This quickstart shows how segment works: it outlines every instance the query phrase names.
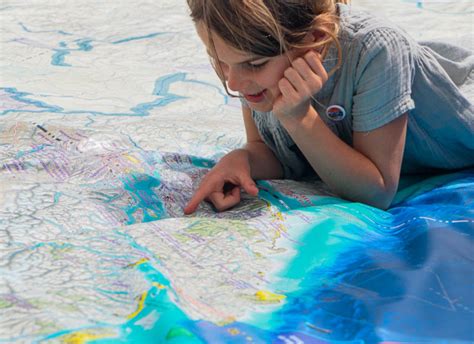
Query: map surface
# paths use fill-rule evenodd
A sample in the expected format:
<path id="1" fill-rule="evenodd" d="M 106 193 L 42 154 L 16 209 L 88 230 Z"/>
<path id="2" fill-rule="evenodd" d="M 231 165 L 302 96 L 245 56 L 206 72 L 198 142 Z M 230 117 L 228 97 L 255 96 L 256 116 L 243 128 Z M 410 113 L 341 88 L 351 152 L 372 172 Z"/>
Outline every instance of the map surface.
<path id="1" fill-rule="evenodd" d="M 320 182 L 259 181 L 259 197 L 247 197 L 231 211 L 217 213 L 206 203 L 193 216 L 184 216 L 182 210 L 202 177 L 222 155 L 245 142 L 239 102 L 226 95 L 214 74 L 183 2 L 171 0 L 103 3 L 82 0 L 65 3 L 46 1 L 27 2 L 6 0 L 0 3 L 1 34 L 0 109 L 0 343 L 348 343 L 402 341 L 465 343 L 474 341 L 474 307 L 473 288 L 474 170 L 470 170 L 426 179 L 404 179 L 393 207 L 387 212 L 337 198 Z M 368 0 L 354 3 L 379 11 L 405 27 L 417 39 L 445 38 L 461 42 L 472 30 L 474 12 L 470 1 L 388 1 L 384 8 Z"/>

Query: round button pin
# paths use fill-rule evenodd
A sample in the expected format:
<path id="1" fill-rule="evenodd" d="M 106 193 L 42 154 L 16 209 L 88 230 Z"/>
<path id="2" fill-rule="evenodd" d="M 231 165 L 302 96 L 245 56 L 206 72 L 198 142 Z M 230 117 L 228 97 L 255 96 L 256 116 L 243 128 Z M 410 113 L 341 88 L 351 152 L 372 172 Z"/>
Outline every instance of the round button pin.
<path id="1" fill-rule="evenodd" d="M 344 119 L 346 115 L 346 111 L 345 110 L 342 106 L 336 105 L 330 105 L 326 110 L 326 114 L 329 119 L 333 121 L 340 121 Z"/>

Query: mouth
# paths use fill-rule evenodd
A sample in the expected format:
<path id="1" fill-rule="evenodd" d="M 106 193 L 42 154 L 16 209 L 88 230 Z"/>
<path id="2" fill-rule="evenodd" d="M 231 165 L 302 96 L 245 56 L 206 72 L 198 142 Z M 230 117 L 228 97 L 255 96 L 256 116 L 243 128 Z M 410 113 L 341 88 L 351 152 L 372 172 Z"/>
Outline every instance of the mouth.
<path id="1" fill-rule="evenodd" d="M 244 94 L 244 98 L 248 101 L 254 103 L 258 103 L 264 100 L 265 96 L 266 89 L 264 89 L 264 90 L 258 93 L 252 94 Z"/>

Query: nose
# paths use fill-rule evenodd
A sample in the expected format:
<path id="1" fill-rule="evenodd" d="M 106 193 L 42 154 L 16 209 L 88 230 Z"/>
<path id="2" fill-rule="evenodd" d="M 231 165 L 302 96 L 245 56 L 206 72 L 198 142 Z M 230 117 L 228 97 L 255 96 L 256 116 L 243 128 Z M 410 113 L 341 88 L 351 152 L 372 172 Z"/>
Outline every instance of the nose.
<path id="1" fill-rule="evenodd" d="M 225 74 L 226 79 L 228 88 L 232 90 L 233 91 L 238 92 L 242 90 L 242 86 L 245 82 L 245 77 L 242 72 L 242 70 L 236 69 L 238 68 L 228 67 Z"/>

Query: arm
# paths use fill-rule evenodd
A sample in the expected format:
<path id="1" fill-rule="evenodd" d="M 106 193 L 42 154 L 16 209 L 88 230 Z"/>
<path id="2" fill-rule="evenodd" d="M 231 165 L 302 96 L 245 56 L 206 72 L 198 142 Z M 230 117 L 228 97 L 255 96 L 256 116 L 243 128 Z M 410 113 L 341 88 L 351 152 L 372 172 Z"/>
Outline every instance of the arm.
<path id="1" fill-rule="evenodd" d="M 194 212 L 202 201 L 206 200 L 212 203 L 217 211 L 222 211 L 231 208 L 240 202 L 241 198 L 241 187 L 249 194 L 255 196 L 258 194 L 258 190 L 253 179 L 262 179 L 281 178 L 283 174 L 282 168 L 279 162 L 265 143 L 261 140 L 260 136 L 251 116 L 251 111 L 248 107 L 243 107 L 243 115 L 247 138 L 247 143 L 243 148 L 237 149 L 225 155 L 203 179 L 192 197 L 184 209 L 184 214 L 190 214 Z"/>
<path id="2" fill-rule="evenodd" d="M 341 197 L 354 201 L 362 202 L 385 210 L 390 204 L 397 190 L 405 142 L 407 121 L 407 114 L 403 115 L 384 126 L 367 133 L 354 132 L 353 141 L 354 148 L 349 146 L 335 135 L 325 124 L 312 107 L 305 116 L 296 121 L 288 121 L 284 125 L 313 168 L 323 180 Z"/>
<path id="3" fill-rule="evenodd" d="M 332 133 L 311 105 L 311 96 L 320 90 L 328 77 L 318 55 L 313 52 L 308 52 L 303 57 L 297 58 L 285 72 L 279 83 L 281 95 L 274 104 L 274 113 L 286 129 L 305 156 L 313 168 L 326 183 L 339 195 L 353 201 L 363 202 L 381 208 L 387 208 L 390 204 L 397 189 L 406 136 L 407 118 L 406 113 L 386 125 L 374 130 L 367 134 L 355 132 L 353 140 L 354 148 L 349 146 Z"/>
<path id="4" fill-rule="evenodd" d="M 259 134 L 256 126 L 251 116 L 251 109 L 247 107 L 242 107 L 243 116 L 246 133 L 247 142 L 244 148 L 248 153 L 251 170 L 251 177 L 254 179 L 279 179 L 283 177 L 283 171 L 282 166 L 269 147 L 264 143 Z"/>

